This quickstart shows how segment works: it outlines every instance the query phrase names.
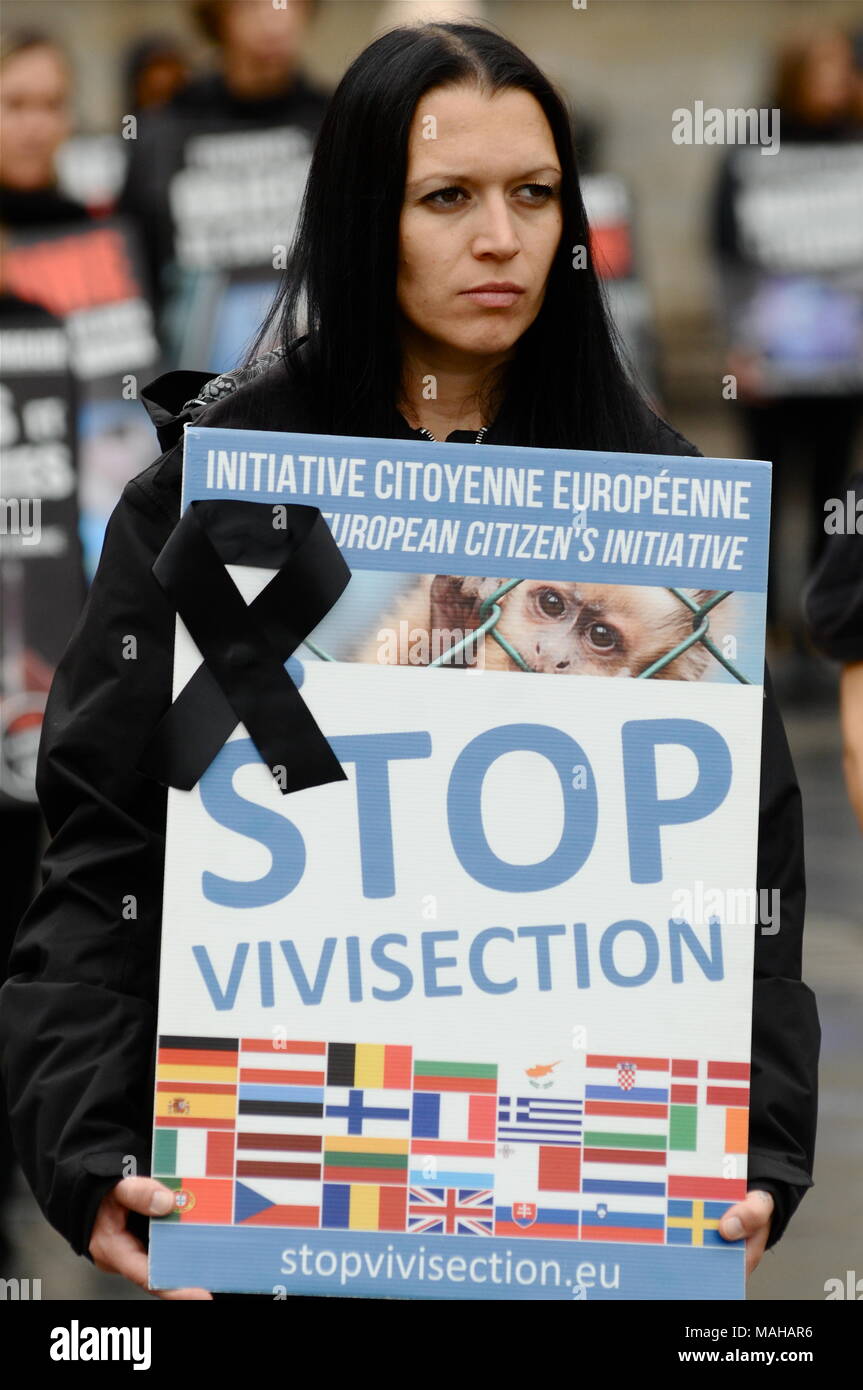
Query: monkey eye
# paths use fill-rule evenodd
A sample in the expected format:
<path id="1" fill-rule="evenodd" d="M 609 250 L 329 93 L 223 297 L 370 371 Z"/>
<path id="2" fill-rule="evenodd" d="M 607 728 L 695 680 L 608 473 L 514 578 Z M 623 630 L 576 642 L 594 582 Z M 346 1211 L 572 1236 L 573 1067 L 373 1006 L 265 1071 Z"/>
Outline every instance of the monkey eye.
<path id="1" fill-rule="evenodd" d="M 592 622 L 586 629 L 586 635 L 589 643 L 597 650 L 607 652 L 622 647 L 622 640 L 621 635 L 615 627 L 601 622 Z"/>
<path id="2" fill-rule="evenodd" d="M 536 601 L 541 611 L 546 617 L 554 619 L 562 617 L 566 611 L 566 602 L 560 593 L 552 588 L 543 588 L 536 593 Z"/>

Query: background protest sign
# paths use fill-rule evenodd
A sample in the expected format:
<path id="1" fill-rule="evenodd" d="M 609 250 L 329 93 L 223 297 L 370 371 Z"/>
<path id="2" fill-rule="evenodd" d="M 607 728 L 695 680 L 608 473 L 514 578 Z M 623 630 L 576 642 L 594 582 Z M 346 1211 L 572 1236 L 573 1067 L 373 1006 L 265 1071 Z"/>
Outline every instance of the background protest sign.
<path id="1" fill-rule="evenodd" d="M 89 223 L 11 231 L 4 255 L 4 273 L 9 289 L 23 299 L 40 304 L 65 322 L 69 345 L 69 364 L 77 383 L 77 428 L 80 463 L 79 508 L 85 568 L 90 578 L 95 572 L 108 519 L 126 482 L 150 462 L 152 455 L 152 431 L 141 413 L 137 384 L 143 371 L 153 374 L 160 356 L 151 307 L 144 291 L 139 248 L 134 230 L 121 219 L 111 218 Z"/>
<path id="2" fill-rule="evenodd" d="M 225 123 L 226 128 L 200 129 L 183 137 L 182 153 L 176 153 L 178 167 L 171 181 L 169 199 L 176 259 L 181 267 L 192 270 L 208 270 L 239 266 L 272 266 L 274 241 L 290 246 L 313 147 L 310 133 L 300 127 L 282 126 L 265 129 L 238 129 Z"/>
<path id="3" fill-rule="evenodd" d="M 782 144 L 776 153 L 764 159 L 761 148 L 746 146 L 733 150 L 730 169 L 731 205 L 738 254 L 723 264 L 721 305 L 729 344 L 750 357 L 757 368 L 763 395 L 835 394 L 858 393 L 863 385 L 863 141 L 834 144 Z"/>
<path id="4" fill-rule="evenodd" d="M 636 366 L 639 378 L 652 393 L 658 393 L 659 361 L 652 305 L 643 279 L 638 252 L 637 222 L 631 189 L 617 174 L 597 173 L 584 175 L 581 180 L 582 194 L 590 227 L 592 257 L 602 280 L 610 311 L 630 359 Z"/>
<path id="5" fill-rule="evenodd" d="M 0 808 L 23 803 L 36 804 L 35 769 L 44 711 L 51 680 L 84 601 L 84 576 L 78 532 L 77 476 L 74 421 L 75 397 L 65 325 L 38 306 L 4 293 L 0 298 L 0 359 L 4 371 L 0 389 L 0 446 L 3 452 L 0 533 Z"/>
<path id="6" fill-rule="evenodd" d="M 151 1225 L 150 1286 L 468 1299 L 743 1298 L 745 1252 L 718 1237 L 720 1212 L 745 1194 L 769 468 L 765 463 L 186 428 L 183 504 L 211 498 L 259 502 L 275 520 L 294 503 L 319 506 L 353 574 L 344 596 L 287 664 L 305 703 L 344 768 L 347 779 L 285 795 L 240 725 L 191 791 L 169 791 L 152 1172 L 177 1190 L 176 1213 Z M 173 698 L 195 673 L 201 657 L 178 619 Z M 247 603 L 269 582 L 269 571 L 233 564 L 229 571 Z M 449 670 L 437 620 L 464 669 Z"/>
<path id="7" fill-rule="evenodd" d="M 309 168 L 315 132 L 326 102 L 313 97 L 277 121 L 272 114 L 256 118 L 174 111 L 151 112 L 141 126 L 120 206 L 134 217 L 142 232 L 151 281 L 161 305 L 161 328 L 168 355 L 177 363 L 193 360 L 220 372 L 232 366 L 259 325 L 287 264 Z"/>

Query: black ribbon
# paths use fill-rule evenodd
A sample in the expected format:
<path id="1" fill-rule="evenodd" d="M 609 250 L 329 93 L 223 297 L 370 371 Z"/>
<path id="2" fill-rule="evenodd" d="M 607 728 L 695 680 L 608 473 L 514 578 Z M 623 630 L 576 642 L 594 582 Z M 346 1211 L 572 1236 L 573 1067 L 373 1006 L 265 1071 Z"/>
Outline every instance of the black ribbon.
<path id="1" fill-rule="evenodd" d="M 157 725 L 137 767 L 163 784 L 186 790 L 194 787 L 236 726 L 241 721 L 284 794 L 347 777 L 283 664 L 334 605 L 348 584 L 351 574 L 318 508 L 299 505 L 274 508 L 255 502 L 203 500 L 190 503 L 153 565 L 153 575 L 171 599 L 204 660 Z M 228 563 L 277 569 L 276 575 L 249 606 L 225 569 Z M 284 529 L 274 523 L 284 517 Z"/>

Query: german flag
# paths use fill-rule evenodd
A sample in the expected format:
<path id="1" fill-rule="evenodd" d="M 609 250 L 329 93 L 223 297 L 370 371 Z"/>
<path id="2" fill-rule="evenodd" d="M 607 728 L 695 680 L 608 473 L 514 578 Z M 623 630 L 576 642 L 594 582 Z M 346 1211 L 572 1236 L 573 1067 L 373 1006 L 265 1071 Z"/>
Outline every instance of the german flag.
<path id="1" fill-rule="evenodd" d="M 238 1061 L 238 1039 L 162 1035 L 159 1039 L 157 1059 L 157 1080 L 192 1082 L 236 1082 Z"/>

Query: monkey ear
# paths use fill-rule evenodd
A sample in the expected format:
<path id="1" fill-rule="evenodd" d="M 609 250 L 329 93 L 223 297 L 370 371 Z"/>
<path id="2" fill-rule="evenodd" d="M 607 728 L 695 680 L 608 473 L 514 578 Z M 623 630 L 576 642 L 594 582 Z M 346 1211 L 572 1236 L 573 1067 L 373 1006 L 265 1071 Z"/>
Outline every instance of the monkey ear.
<path id="1" fill-rule="evenodd" d="M 438 575 L 433 578 L 430 593 L 430 624 L 433 629 L 466 631 L 475 629 L 480 623 L 480 606 L 504 581 L 500 579 Z"/>

